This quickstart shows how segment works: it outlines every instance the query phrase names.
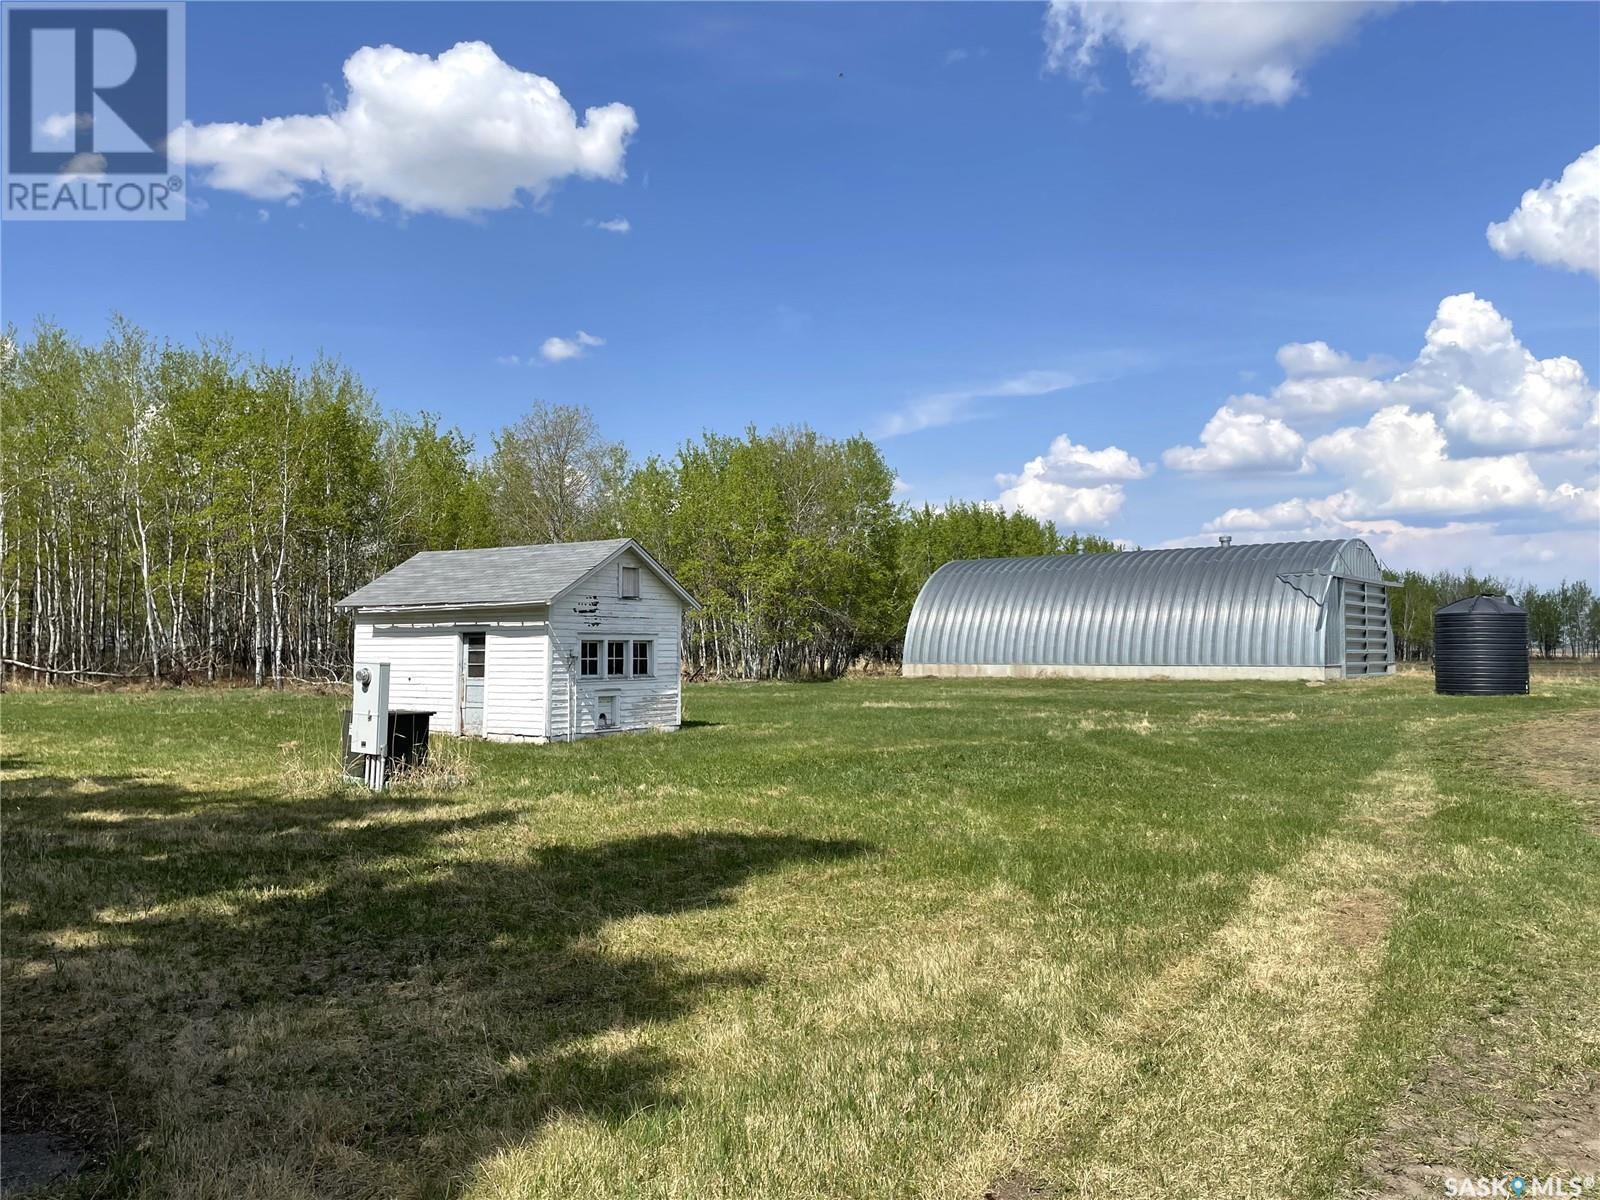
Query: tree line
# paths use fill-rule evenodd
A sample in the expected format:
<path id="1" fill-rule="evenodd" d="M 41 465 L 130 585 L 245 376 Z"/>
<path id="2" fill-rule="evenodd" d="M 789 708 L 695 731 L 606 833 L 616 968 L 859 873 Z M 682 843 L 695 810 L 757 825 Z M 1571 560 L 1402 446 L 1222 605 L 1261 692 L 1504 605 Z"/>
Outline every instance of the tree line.
<path id="1" fill-rule="evenodd" d="M 684 622 L 684 663 L 697 676 L 755 678 L 838 675 L 861 660 L 895 661 L 916 594 L 931 573 L 950 559 L 1116 551 L 1112 541 L 976 502 L 914 507 L 895 502 L 895 476 L 868 438 L 828 439 L 803 426 L 700 435 L 669 455 L 634 461 L 623 445 L 605 439 L 586 409 L 538 404 L 479 446 L 431 413 L 386 417 L 354 372 L 328 357 L 304 366 L 247 358 L 225 341 L 173 345 L 116 318 L 103 342 L 88 345 L 45 323 L 24 340 L 11 328 L 0 343 L 0 651 L 8 669 L 58 679 L 140 675 L 157 680 L 332 678 L 348 665 L 352 631 L 336 600 L 418 551 L 632 536 L 657 555 L 704 605 Z M 1532 642 L 1544 653 L 1594 654 L 1600 647 L 1600 603 L 1584 582 L 1539 591 L 1465 573 L 1403 574 L 1390 596 L 1400 656 L 1429 657 L 1433 608 L 1478 590 L 1509 592 L 1529 607 Z"/>
<path id="2" fill-rule="evenodd" d="M 862 658 L 893 659 L 917 590 L 935 567 L 958 556 L 1114 550 L 1107 539 L 1061 534 L 1049 523 L 971 503 L 915 510 L 894 502 L 894 475 L 868 438 L 827 439 L 804 427 L 703 435 L 669 456 L 633 462 L 622 445 L 604 439 L 586 409 L 536 404 L 483 448 L 430 413 L 386 417 L 354 372 L 326 357 L 304 366 L 248 358 L 222 340 L 187 346 L 161 341 L 117 318 L 103 342 L 88 345 L 48 323 L 25 339 L 9 329 L 0 348 L 0 651 L 8 669 L 58 679 L 137 675 L 174 682 L 243 677 L 261 683 L 335 676 L 348 662 L 352 631 L 336 600 L 418 551 L 633 535 L 661 559 L 705 605 L 685 622 L 685 661 L 708 677 L 836 676 Z"/>
<path id="3" fill-rule="evenodd" d="M 1427 661 L 1432 659 L 1432 619 L 1435 609 L 1465 597 L 1487 593 L 1508 596 L 1528 611 L 1530 650 L 1545 657 L 1593 657 L 1600 654 L 1600 599 L 1588 582 L 1580 580 L 1543 588 L 1470 572 L 1444 571 L 1428 574 L 1413 571 L 1385 573 L 1396 586 L 1388 593 L 1398 659 Z"/>

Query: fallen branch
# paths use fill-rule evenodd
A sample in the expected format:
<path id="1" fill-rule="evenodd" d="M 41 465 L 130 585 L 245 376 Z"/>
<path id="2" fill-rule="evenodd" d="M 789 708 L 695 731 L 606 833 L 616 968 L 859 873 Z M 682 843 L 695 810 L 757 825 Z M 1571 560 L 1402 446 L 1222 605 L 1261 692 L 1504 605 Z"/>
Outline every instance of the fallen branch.
<path id="1" fill-rule="evenodd" d="M 80 669 L 66 669 L 43 666 L 8 658 L 3 660 L 6 665 L 52 676 L 69 676 L 73 677 L 84 676 L 124 679 L 145 677 L 144 671 L 121 673 Z"/>

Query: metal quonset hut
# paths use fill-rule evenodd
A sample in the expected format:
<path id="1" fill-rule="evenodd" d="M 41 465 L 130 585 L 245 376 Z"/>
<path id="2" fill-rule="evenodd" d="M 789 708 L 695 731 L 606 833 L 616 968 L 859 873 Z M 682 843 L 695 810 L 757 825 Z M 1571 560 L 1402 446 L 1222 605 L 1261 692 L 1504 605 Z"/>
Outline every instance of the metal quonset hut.
<path id="1" fill-rule="evenodd" d="M 1380 563 L 1364 541 L 1351 539 L 1022 558 L 954 561 L 941 566 L 924 584 L 910 617 L 904 653 L 903 675 L 1119 678 L 1322 679 L 1388 674 L 1394 671 L 1393 635 Z"/>

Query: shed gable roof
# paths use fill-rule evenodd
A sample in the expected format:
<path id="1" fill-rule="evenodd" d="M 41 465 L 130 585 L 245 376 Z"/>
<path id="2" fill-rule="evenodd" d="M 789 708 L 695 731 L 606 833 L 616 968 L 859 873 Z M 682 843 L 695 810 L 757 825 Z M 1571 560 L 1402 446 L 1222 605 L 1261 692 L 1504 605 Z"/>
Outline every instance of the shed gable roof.
<path id="1" fill-rule="evenodd" d="M 425 606 L 547 605 L 586 576 L 630 548 L 690 607 L 699 606 L 666 569 L 630 537 L 606 540 L 466 550 L 421 552 L 337 602 L 339 608 L 379 608 Z"/>

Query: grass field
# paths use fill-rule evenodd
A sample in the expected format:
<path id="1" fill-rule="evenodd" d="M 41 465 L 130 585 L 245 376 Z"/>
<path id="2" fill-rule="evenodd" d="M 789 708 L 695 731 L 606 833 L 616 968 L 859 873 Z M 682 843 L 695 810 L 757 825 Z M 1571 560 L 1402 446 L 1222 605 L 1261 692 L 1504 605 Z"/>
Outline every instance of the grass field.
<path id="1" fill-rule="evenodd" d="M 4 1084 L 7 1128 L 71 1132 L 92 1147 L 90 1170 L 41 1194 L 110 1197 L 910 1197 L 1443 1195 L 1442 1174 L 1582 1172 L 1600 1137 L 1600 685 L 1577 677 L 1539 682 L 1532 698 L 1442 699 L 1418 676 L 1348 685 L 886 680 L 688 688 L 685 730 L 538 748 L 444 742 L 429 777 L 373 797 L 332 778 L 338 698 L 237 692 L 21 693 L 4 699 Z"/>

